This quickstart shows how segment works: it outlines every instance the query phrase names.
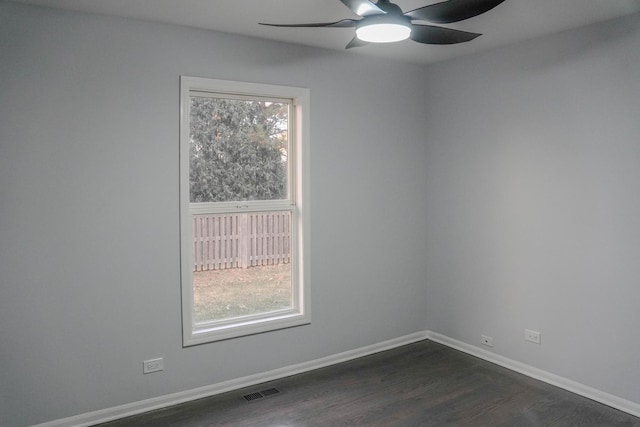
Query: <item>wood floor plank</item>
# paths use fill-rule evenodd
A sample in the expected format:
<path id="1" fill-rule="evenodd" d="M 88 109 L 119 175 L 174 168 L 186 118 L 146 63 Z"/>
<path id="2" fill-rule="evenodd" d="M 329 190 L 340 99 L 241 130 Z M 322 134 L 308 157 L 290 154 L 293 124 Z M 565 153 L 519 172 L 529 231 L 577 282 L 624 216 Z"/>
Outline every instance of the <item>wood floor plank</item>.
<path id="1" fill-rule="evenodd" d="M 373 426 L 454 426 L 459 427 L 499 426 L 585 426 L 640 427 L 640 419 L 636 417 L 433 342 L 427 340 L 329 367 L 204 399 L 104 424 L 103 427 L 138 427 L 161 426 L 174 427 L 227 426 L 302 426 L 306 427 Z M 275 388 L 279 393 L 248 402 L 242 397 L 250 393 Z"/>

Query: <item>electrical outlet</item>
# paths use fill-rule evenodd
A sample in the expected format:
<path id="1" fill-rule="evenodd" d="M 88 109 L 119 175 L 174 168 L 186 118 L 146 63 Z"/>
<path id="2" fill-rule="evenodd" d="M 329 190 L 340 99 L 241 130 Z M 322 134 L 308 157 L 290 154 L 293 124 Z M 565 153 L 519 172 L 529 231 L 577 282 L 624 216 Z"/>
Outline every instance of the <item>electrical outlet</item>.
<path id="1" fill-rule="evenodd" d="M 147 360 L 143 362 L 143 374 L 153 373 L 154 372 L 161 371 L 164 369 L 163 364 L 163 358 L 156 358 L 158 359 Z"/>
<path id="2" fill-rule="evenodd" d="M 485 335 L 481 335 L 481 344 L 489 347 L 493 347 L 493 338 Z"/>
<path id="3" fill-rule="evenodd" d="M 526 329 L 525 332 L 525 340 L 536 344 L 540 344 L 541 342 L 541 334 L 540 332 Z"/>

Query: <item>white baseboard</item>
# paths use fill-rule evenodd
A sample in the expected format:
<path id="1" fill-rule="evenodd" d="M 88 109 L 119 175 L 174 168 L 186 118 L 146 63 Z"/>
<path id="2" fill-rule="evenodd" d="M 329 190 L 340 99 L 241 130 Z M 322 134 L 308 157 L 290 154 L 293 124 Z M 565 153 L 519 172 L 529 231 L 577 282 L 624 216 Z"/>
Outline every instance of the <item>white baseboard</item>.
<path id="1" fill-rule="evenodd" d="M 418 332 L 413 334 L 337 354 L 306 362 L 236 379 L 194 389 L 153 398 L 61 419 L 43 423 L 32 427 L 85 427 L 151 411 L 158 409 L 227 392 L 302 373 L 340 363 L 427 339 L 427 332 Z"/>
<path id="2" fill-rule="evenodd" d="M 479 358 L 525 375 L 590 399 L 638 417 L 640 417 L 640 404 L 619 397 L 551 373 L 474 346 L 435 332 L 427 331 L 427 338 L 431 340 Z"/>

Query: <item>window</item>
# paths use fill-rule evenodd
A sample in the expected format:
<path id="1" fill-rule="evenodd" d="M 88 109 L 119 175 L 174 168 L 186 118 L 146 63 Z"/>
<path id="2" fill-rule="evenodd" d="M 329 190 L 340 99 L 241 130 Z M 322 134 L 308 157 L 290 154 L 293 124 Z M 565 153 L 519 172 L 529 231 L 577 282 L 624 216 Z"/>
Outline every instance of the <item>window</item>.
<path id="1" fill-rule="evenodd" d="M 307 191 L 308 128 L 307 121 L 309 98 L 308 89 L 188 77 L 181 77 L 180 177 L 181 269 L 183 326 L 183 344 L 187 346 L 306 324 L 310 323 L 307 247 L 308 226 Z"/>

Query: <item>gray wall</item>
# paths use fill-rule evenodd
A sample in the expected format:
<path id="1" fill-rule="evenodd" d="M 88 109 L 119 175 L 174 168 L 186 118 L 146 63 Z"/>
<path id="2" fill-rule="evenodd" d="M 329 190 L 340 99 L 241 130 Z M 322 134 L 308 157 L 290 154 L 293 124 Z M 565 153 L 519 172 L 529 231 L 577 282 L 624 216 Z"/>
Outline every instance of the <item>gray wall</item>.
<path id="1" fill-rule="evenodd" d="M 428 328 L 476 346 L 482 333 L 495 337 L 494 352 L 636 402 L 640 402 L 640 285 L 640 14 L 630 17 L 505 48 L 478 56 L 444 63 L 430 68 L 427 113 L 427 228 Z M 542 332 L 542 346 L 523 341 L 525 327 Z"/>
<path id="2" fill-rule="evenodd" d="M 305 48 L 178 27 L 42 9 L 0 1 L 0 426 L 28 425 L 203 386 L 314 359 L 424 330 L 425 223 L 426 197 L 422 190 L 426 178 L 422 129 L 425 98 L 419 87 L 423 71 L 419 66 L 365 59 L 344 53 Z M 311 90 L 311 261 L 312 325 L 184 349 L 181 345 L 178 226 L 178 138 L 180 74 L 307 87 Z M 165 358 L 165 372 L 142 376 L 141 360 L 160 356 Z"/>
<path id="3" fill-rule="evenodd" d="M 636 16 L 429 67 L 421 67 L 172 26 L 34 8 L 0 1 L 0 426 L 28 425 L 199 387 L 345 351 L 428 328 L 474 345 L 482 332 L 495 337 L 495 352 L 640 403 L 638 314 L 640 263 L 640 166 L 640 56 L 640 17 Z M 181 345 L 178 227 L 178 75 L 188 75 L 309 87 L 311 91 L 311 189 L 312 193 L 311 268 L 313 323 L 308 326 L 183 349 Z M 165 372 L 142 376 L 141 360 L 164 356 Z M 541 347 L 522 340 L 525 327 L 543 332 Z"/>

